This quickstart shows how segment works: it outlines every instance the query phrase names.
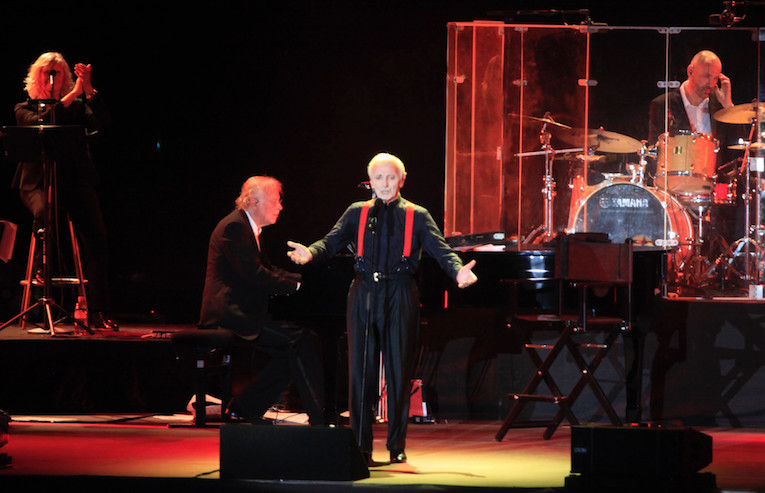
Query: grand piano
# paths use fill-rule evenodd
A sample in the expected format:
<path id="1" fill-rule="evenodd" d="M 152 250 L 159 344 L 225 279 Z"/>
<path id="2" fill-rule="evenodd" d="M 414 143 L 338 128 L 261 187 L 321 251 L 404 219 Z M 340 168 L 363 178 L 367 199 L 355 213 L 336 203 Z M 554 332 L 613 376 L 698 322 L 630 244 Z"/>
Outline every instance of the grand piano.
<path id="1" fill-rule="evenodd" d="M 556 290 L 551 282 L 555 271 L 555 252 L 549 245 L 523 249 L 501 241 L 489 248 L 476 248 L 450 238 L 450 242 L 464 261 L 476 260 L 475 272 L 480 282 L 466 289 L 459 289 L 444 274 L 433 259 L 424 254 L 418 274 L 421 302 L 421 332 L 422 346 L 417 374 L 432 398 L 432 407 L 443 415 L 467 414 L 484 418 L 500 418 L 505 405 L 496 406 L 499 399 L 506 399 L 507 386 L 493 368 L 493 362 L 503 354 L 519 355 L 522 351 L 521 343 L 507 328 L 507 317 L 515 311 L 555 307 Z M 353 256 L 341 255 L 325 263 L 305 265 L 303 269 L 303 288 L 292 296 L 272 300 L 271 311 L 276 318 L 287 319 L 310 328 L 321 336 L 326 361 L 334 361 L 326 369 L 328 392 L 339 409 L 346 403 L 345 302 L 348 288 L 353 276 Z M 664 277 L 664 250 L 637 247 L 634 255 L 633 310 L 633 330 L 625 345 L 629 381 L 627 385 L 627 421 L 640 420 L 641 386 L 638 379 L 642 372 L 640 352 L 642 347 L 641 331 L 649 319 L 652 308 L 658 302 Z M 458 376 L 453 382 L 467 382 L 452 395 L 448 389 L 436 390 L 436 381 L 446 374 Z M 512 280 L 526 280 L 518 284 Z"/>

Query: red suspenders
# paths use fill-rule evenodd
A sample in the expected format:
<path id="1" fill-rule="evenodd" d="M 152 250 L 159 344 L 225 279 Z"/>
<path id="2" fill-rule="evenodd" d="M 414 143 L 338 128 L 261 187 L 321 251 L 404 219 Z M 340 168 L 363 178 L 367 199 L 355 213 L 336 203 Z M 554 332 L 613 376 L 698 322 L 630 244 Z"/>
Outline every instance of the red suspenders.
<path id="1" fill-rule="evenodd" d="M 405 200 L 406 211 L 404 244 L 402 253 L 403 257 L 408 257 L 411 255 L 414 213 L 414 204 Z M 374 200 L 369 200 L 362 206 L 357 239 L 357 257 L 362 257 L 364 248 L 364 238 L 369 210 L 374 203 Z"/>
<path id="2" fill-rule="evenodd" d="M 358 229 L 357 244 L 357 257 L 363 257 L 364 242 L 364 238 L 367 222 L 368 214 L 370 207 L 374 204 L 374 199 L 371 199 L 362 206 Z"/>
<path id="3" fill-rule="evenodd" d="M 413 226 L 414 210 L 414 204 L 408 201 L 405 201 L 406 209 L 405 232 L 405 236 L 402 257 L 410 257 L 411 253 L 412 243 Z"/>

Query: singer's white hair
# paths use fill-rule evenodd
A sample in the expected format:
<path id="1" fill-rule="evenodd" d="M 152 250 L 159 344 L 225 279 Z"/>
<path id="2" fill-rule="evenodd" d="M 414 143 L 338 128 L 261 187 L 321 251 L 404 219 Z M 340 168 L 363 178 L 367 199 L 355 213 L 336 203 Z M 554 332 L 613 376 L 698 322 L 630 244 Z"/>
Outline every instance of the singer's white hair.
<path id="1" fill-rule="evenodd" d="M 367 168 L 367 172 L 371 179 L 372 172 L 372 168 L 376 165 L 384 162 L 388 162 L 394 164 L 399 170 L 401 178 L 406 177 L 407 172 L 403 163 L 399 158 L 394 155 L 387 153 L 379 153 L 373 157 L 368 164 Z"/>

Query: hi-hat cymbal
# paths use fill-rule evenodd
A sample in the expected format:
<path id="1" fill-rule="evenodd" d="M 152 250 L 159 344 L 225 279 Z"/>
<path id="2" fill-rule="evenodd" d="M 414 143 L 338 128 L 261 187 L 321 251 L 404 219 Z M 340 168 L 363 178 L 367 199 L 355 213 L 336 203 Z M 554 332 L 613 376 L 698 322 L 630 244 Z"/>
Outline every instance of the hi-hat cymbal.
<path id="1" fill-rule="evenodd" d="M 573 128 L 562 123 L 558 122 L 551 118 L 537 117 L 529 115 L 522 115 L 515 113 L 510 113 L 510 116 L 520 117 L 531 120 L 556 126 L 562 128 L 569 129 Z"/>
<path id="2" fill-rule="evenodd" d="M 583 144 L 586 132 L 589 146 L 597 151 L 615 153 L 628 153 L 637 152 L 642 148 L 642 144 L 639 140 L 620 134 L 600 129 L 588 129 L 578 128 L 576 129 L 566 130 L 554 133 L 564 141 L 570 144 Z"/>
<path id="3" fill-rule="evenodd" d="M 719 110 L 714 114 L 714 118 L 718 121 L 723 123 L 738 124 L 749 124 L 756 120 L 762 122 L 765 118 L 765 103 L 761 102 L 754 102 L 739 105 Z"/>

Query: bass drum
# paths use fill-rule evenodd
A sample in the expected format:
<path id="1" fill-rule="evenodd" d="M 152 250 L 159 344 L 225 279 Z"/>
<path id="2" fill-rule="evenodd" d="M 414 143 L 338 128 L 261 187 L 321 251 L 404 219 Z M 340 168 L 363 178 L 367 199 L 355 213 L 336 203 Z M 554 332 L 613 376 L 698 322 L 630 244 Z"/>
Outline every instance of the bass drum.
<path id="1" fill-rule="evenodd" d="M 607 233 L 613 243 L 622 243 L 628 238 L 632 238 L 637 246 L 642 245 L 661 246 L 676 250 L 675 267 L 680 268 L 692 256 L 693 240 L 693 227 L 690 216 L 677 200 L 661 190 L 647 188 L 630 183 L 610 183 L 592 192 L 579 207 L 569 222 L 569 232 L 596 232 Z M 665 218 L 667 230 L 665 235 Z M 585 213 L 587 220 L 585 224 Z"/>

